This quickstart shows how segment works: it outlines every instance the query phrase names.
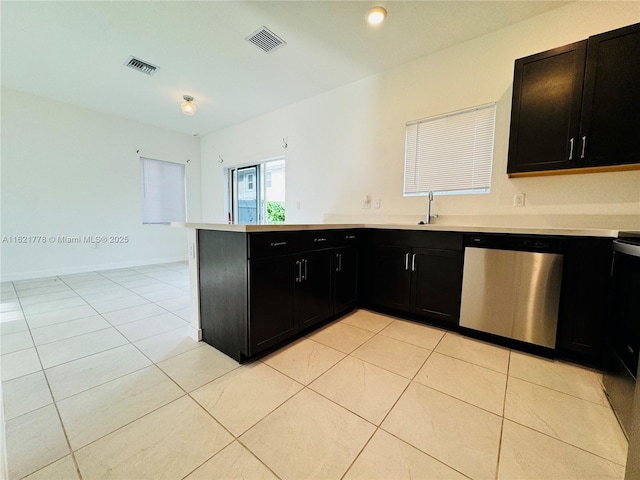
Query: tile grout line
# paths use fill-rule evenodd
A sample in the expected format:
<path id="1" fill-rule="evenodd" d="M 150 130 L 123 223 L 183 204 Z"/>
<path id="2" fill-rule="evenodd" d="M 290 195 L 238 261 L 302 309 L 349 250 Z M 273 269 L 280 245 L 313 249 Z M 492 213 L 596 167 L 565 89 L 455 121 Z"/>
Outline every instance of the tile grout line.
<path id="1" fill-rule="evenodd" d="M 76 471 L 80 480 L 83 478 L 79 468 L 77 460 L 75 456 L 75 452 L 83 448 L 130 424 L 142 418 L 179 399 L 190 395 L 185 390 L 172 379 L 159 367 L 141 351 L 128 338 L 124 337 L 127 341 L 130 344 L 135 348 L 151 362 L 151 364 L 157 368 L 183 391 L 185 394 L 152 410 L 141 416 L 127 423 L 89 443 L 81 447 L 77 450 L 74 450 L 70 443 L 68 435 L 57 404 L 58 402 L 72 397 L 102 385 L 104 385 L 110 382 L 140 371 L 152 365 L 149 365 L 133 371 L 98 385 L 92 386 L 91 388 L 78 392 L 73 395 L 57 400 L 53 394 L 50 384 L 41 360 L 39 352 L 36 347 L 36 353 L 41 366 L 41 370 L 45 379 L 55 409 L 69 449 L 71 457 L 72 457 Z M 26 475 L 29 475 L 45 468 L 60 460 L 61 459 L 56 459 L 55 461 L 38 469 Z M 101 352 L 95 352 L 97 353 L 78 358 L 77 360 L 91 356 Z M 127 344 L 124 344 L 105 351 L 109 351 Z M 31 336 L 31 329 L 27 320 L 27 324 Z M 58 365 L 54 366 L 49 368 L 57 367 Z M 59 279 L 65 283 L 63 279 Z M 67 364 L 71 362 L 63 362 Z M 110 322 L 105 319 L 110 325 Z M 102 316 L 99 312 L 98 315 Z M 112 325 L 111 328 L 115 328 Z M 35 348 L 35 341 L 34 346 Z"/>
<path id="2" fill-rule="evenodd" d="M 320 393 L 313 390 L 309 387 L 312 383 L 333 369 L 339 363 L 347 357 L 355 358 L 365 363 L 369 363 L 352 355 L 359 347 L 357 347 L 349 353 L 341 352 L 345 356 L 332 365 L 325 371 L 317 377 L 313 379 L 306 385 L 302 385 L 302 389 L 295 393 L 271 411 L 265 415 L 253 425 L 246 430 L 242 434 L 237 437 L 230 432 L 211 414 L 191 396 L 191 393 L 208 384 L 217 380 L 225 375 L 229 374 L 237 369 L 242 367 L 237 367 L 232 370 L 231 371 L 217 377 L 204 385 L 198 387 L 190 392 L 188 392 L 181 387 L 163 370 L 152 360 L 143 352 L 131 341 L 125 337 L 128 343 L 132 345 L 146 357 L 150 360 L 152 365 L 156 366 L 160 371 L 172 381 L 189 397 L 198 405 L 207 412 L 216 423 L 221 425 L 221 427 L 231 434 L 234 439 L 241 445 L 246 449 L 256 458 L 267 468 L 271 471 L 271 469 L 265 464 L 245 445 L 239 440 L 239 437 L 255 426 L 257 424 L 264 420 L 265 418 L 283 405 L 292 398 L 305 389 L 309 389 L 309 391 L 313 392 L 319 395 L 328 400 L 339 407 L 361 418 L 371 424 L 371 422 L 345 407 L 326 397 Z M 416 377 L 420 371 L 425 365 L 431 357 L 440 343 L 448 332 L 445 331 L 436 345 L 430 352 L 426 359 L 422 363 L 405 388 L 402 393 L 401 393 L 380 423 L 380 426 L 373 424 L 376 427 L 373 433 L 361 449 L 359 453 L 355 456 L 353 460 L 343 475 L 343 478 L 349 472 L 354 464 L 369 444 L 374 436 L 379 429 L 386 433 L 393 436 L 394 438 L 398 438 L 398 440 L 420 451 L 431 458 L 433 458 L 440 463 L 446 465 L 450 468 L 453 468 L 441 461 L 432 456 L 409 443 L 382 429 L 381 426 L 400 399 L 405 393 L 409 386 L 414 382 Z M 554 391 L 573 397 L 601 406 L 601 405 L 581 398 L 571 394 L 553 389 L 544 385 L 543 385 L 513 376 L 510 374 L 511 360 L 512 349 L 509 349 L 509 358 L 506 377 L 508 382 L 510 378 L 515 378 L 522 381 Z M 505 395 L 503 401 L 501 419 L 500 440 L 499 440 L 497 460 L 496 467 L 496 479 L 499 471 L 500 459 L 504 428 L 505 419 L 506 399 L 507 392 L 506 388 L 507 386 L 505 383 Z M 601 456 L 577 446 L 571 444 L 562 440 L 551 436 L 543 432 L 539 432 L 536 430 L 526 425 L 523 425 L 517 422 L 512 422 L 534 432 L 543 434 L 550 438 L 561 442 L 567 445 L 571 446 L 587 453 L 619 465 L 618 463 Z M 176 399 L 175 399 L 149 412 L 135 420 L 132 421 L 126 424 L 127 425 L 151 413 L 156 411 L 164 406 L 177 400 L 184 397 L 186 395 L 182 395 Z M 68 446 L 70 447 L 70 444 L 59 412 L 57 408 L 57 401 L 54 399 L 52 399 L 58 413 L 58 417 L 60 421 L 67 440 Z M 261 361 L 263 360 L 258 360 L 277 372 L 286 376 L 292 380 L 299 384 L 300 382 L 292 378 L 269 365 Z M 207 462 L 212 458 L 225 449 L 230 446 L 234 442 L 231 442 L 228 444 L 213 455 L 207 460 L 203 464 Z M 363 344 L 379 335 L 387 337 L 381 333 L 384 328 L 378 332 L 374 332 L 373 331 L 374 335 L 368 339 Z M 443 392 L 439 392 L 458 400 L 461 401 L 477 408 L 482 408 L 469 403 L 447 394 Z M 328 345 L 323 344 L 312 339 L 307 337 L 303 337 L 329 348 L 335 349 Z M 27 328 L 31 337 L 33 342 L 32 330 L 27 321 Z M 52 394 L 48 379 L 45 374 L 45 378 L 50 392 Z M 38 359 L 42 368 L 42 362 L 40 358 L 39 353 L 36 347 L 36 351 L 38 354 Z M 78 466 L 74 455 L 73 459 L 79 474 Z M 457 359 L 470 364 L 475 365 L 474 363 L 465 360 Z M 100 438 L 102 438 L 114 432 L 112 431 Z M 116 431 L 124 427 L 124 425 L 113 431 Z M 374 364 L 370 364 L 378 368 L 382 368 Z M 74 451 L 70 448 L 71 453 L 73 456 Z M 156 303 L 152 301 L 148 302 L 152 304 Z M 350 325 L 355 328 L 359 328 L 354 325 Z M 128 375 L 135 372 L 131 372 L 123 376 Z M 188 352 L 182 352 L 178 355 L 185 353 L 189 353 Z M 113 325 L 111 326 L 117 330 L 117 328 Z M 44 372 L 44 367 L 40 370 Z M 110 324 L 111 324 L 108 320 L 104 319 Z M 161 332 L 159 335 L 167 332 Z M 98 315 L 103 316 L 99 312 Z M 422 385 L 418 381 L 417 384 Z M 153 337 L 146 337 L 151 339 Z M 402 341 L 402 340 L 395 339 L 395 340 Z M 196 469 L 201 467 L 199 465 Z M 168 360 L 164 359 L 160 361 Z M 124 309 L 129 308 L 128 306 Z M 393 338 L 392 336 L 388 338 Z M 172 356 L 168 358 L 173 358 Z M 456 358 L 455 356 L 451 358 Z M 142 368 L 147 368 L 146 366 Z M 387 370 L 383 368 L 386 372 Z M 389 372 L 396 374 L 394 372 Z M 122 378 L 121 376 L 117 378 Z M 488 413 L 493 413 L 492 411 Z M 135 295 L 142 296 L 137 294 Z M 483 366 L 477 365 L 481 367 Z M 437 391 L 439 390 L 433 389 Z M 94 440 L 96 441 L 100 439 Z M 35 341 L 34 346 L 35 348 Z M 22 306 L 21 309 L 22 312 Z M 337 320 L 340 321 L 340 319 Z"/>
<path id="3" fill-rule="evenodd" d="M 51 389 L 50 383 L 45 371 L 38 349 L 36 348 L 30 326 L 26 320 L 26 315 L 25 319 L 28 328 L 29 334 L 34 345 L 34 349 L 38 358 L 38 362 L 40 363 L 41 370 L 51 397 L 52 403 L 54 408 L 67 445 L 68 450 L 75 467 L 79 480 L 83 479 L 80 471 L 79 466 L 72 447 L 70 443 L 69 437 L 63 421 L 55 398 Z M 60 460 L 63 457 L 56 459 L 52 462 L 38 469 L 28 473 L 26 476 L 30 475 Z M 18 300 L 22 310 L 22 304 L 18 298 Z M 23 314 L 24 316 L 24 309 Z"/>
<path id="4" fill-rule="evenodd" d="M 412 444 L 383 429 L 382 425 L 411 385 L 415 380 L 415 378 L 431 356 L 446 334 L 445 332 L 438 341 L 427 357 L 416 371 L 396 400 L 380 422 L 380 425 L 375 425 L 375 430 L 360 451 L 354 458 L 345 472 L 341 477 L 342 480 L 346 476 L 362 453 L 363 453 L 366 447 L 371 441 L 378 431 L 381 431 L 396 438 L 399 441 L 419 451 L 443 465 L 465 476 L 462 472 L 460 472 L 454 467 L 426 452 Z M 378 335 L 386 336 L 381 333 L 384 329 L 384 328 L 371 337 L 372 338 Z M 359 357 L 352 357 L 357 359 Z M 392 321 L 389 325 L 393 323 Z"/>
<path id="5" fill-rule="evenodd" d="M 509 378 L 509 374 L 511 367 L 511 356 L 513 350 L 509 349 L 506 377 L 505 386 L 505 390 L 502 405 L 502 409 L 500 431 L 497 454 L 496 462 L 495 467 L 495 480 L 498 480 L 500 466 L 500 462 L 502 451 L 502 447 L 504 431 L 506 404 L 507 393 Z"/>

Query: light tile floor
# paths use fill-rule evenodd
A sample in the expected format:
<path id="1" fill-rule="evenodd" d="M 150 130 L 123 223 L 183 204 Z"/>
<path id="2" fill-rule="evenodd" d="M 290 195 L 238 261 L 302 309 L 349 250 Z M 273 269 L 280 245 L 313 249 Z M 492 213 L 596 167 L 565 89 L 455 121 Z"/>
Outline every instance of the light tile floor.
<path id="1" fill-rule="evenodd" d="M 205 344 L 188 339 L 189 284 L 187 264 L 179 263 L 2 283 L 1 362 L 3 408 L 9 478 L 14 479 L 240 479 L 410 479 L 543 479 L 623 479 L 627 443 L 600 387 L 601 374 L 572 364 L 544 359 L 473 340 L 454 333 L 362 310 L 351 314 L 261 359 L 241 365 Z"/>

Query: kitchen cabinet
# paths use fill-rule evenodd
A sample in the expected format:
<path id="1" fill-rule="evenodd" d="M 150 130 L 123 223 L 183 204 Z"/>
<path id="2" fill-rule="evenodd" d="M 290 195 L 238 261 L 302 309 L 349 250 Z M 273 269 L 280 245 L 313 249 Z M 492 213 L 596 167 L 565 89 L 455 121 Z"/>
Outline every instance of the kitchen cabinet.
<path id="1" fill-rule="evenodd" d="M 462 277 L 462 235 L 438 232 L 397 232 L 391 235 L 387 232 L 373 233 L 368 250 L 368 302 L 372 307 L 404 312 L 417 319 L 434 321 L 451 325 L 457 325 L 459 319 Z"/>
<path id="2" fill-rule="evenodd" d="M 607 238 L 582 237 L 566 239 L 556 347 L 556 351 L 559 356 L 583 363 L 599 366 L 602 364 L 604 344 L 607 321 L 607 305 L 610 290 L 612 253 L 612 240 Z"/>
<path id="3" fill-rule="evenodd" d="M 517 60 L 515 64 L 512 109 L 507 173 L 511 174 L 640 163 L 640 136 L 636 135 L 640 128 L 640 91 L 636 88 L 640 81 L 640 23 L 591 37 L 585 40 Z"/>
<path id="4" fill-rule="evenodd" d="M 356 244 L 347 246 L 340 246 L 335 249 L 334 266 L 334 314 L 339 314 L 356 308 L 358 302 L 359 262 L 359 250 Z M 346 235 L 354 237 L 350 240 L 356 240 L 355 235 Z"/>
<path id="5" fill-rule="evenodd" d="M 461 251 L 417 248 L 413 250 L 411 304 L 411 309 L 414 313 L 437 319 L 454 325 L 458 325 L 460 310 L 463 263 Z"/>
<path id="6" fill-rule="evenodd" d="M 258 352 L 295 334 L 298 330 L 298 323 L 296 319 L 295 296 L 296 292 L 297 272 L 295 256 L 291 255 L 260 258 L 249 261 L 249 287 L 248 336 L 250 344 L 249 352 Z"/>
<path id="7" fill-rule="evenodd" d="M 583 80 L 585 67 L 586 41 L 582 41 L 515 61 L 511 125 L 509 142 L 508 173 L 571 168 L 577 166 L 577 156 L 575 150 L 580 119 Z"/>
<path id="8" fill-rule="evenodd" d="M 240 362 L 292 337 L 356 306 L 357 302 L 358 256 L 358 233 L 347 231 L 294 231 L 250 233 L 198 230 L 198 241 L 200 288 L 200 311 L 203 340 Z"/>
<path id="9" fill-rule="evenodd" d="M 295 334 L 298 330 L 302 330 L 330 317 L 332 313 L 332 293 L 331 289 L 332 253 L 331 249 L 322 249 L 299 254 L 249 259 L 249 337 L 250 351 L 255 354 Z"/>
<path id="10" fill-rule="evenodd" d="M 371 228 L 371 229 L 240 232 L 198 229 L 199 310 L 203 340 L 240 362 L 292 339 L 353 309 L 362 307 L 456 330 L 459 323 L 464 255 L 463 232 Z M 610 238 L 563 236 L 564 258 L 555 352 L 556 356 L 591 365 L 601 365 L 606 327 L 612 253 Z"/>

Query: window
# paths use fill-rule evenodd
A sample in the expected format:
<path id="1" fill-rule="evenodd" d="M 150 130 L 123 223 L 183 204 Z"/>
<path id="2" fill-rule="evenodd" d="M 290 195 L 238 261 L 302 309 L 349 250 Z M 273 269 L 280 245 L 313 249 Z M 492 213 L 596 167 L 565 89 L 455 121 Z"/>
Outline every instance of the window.
<path id="1" fill-rule="evenodd" d="M 283 223 L 285 219 L 285 208 L 284 204 L 285 194 L 285 158 L 276 158 L 255 164 L 239 167 L 235 167 L 228 170 L 229 179 L 229 221 L 234 223 L 243 224 Z"/>
<path id="2" fill-rule="evenodd" d="M 172 222 L 184 222 L 186 218 L 185 171 L 185 166 L 181 164 L 140 157 L 142 183 L 143 203 L 143 224 L 164 224 Z"/>
<path id="3" fill-rule="evenodd" d="M 406 123 L 404 182 L 404 196 L 426 195 L 430 190 L 436 194 L 486 193 L 490 192 L 495 122 L 495 103 Z"/>

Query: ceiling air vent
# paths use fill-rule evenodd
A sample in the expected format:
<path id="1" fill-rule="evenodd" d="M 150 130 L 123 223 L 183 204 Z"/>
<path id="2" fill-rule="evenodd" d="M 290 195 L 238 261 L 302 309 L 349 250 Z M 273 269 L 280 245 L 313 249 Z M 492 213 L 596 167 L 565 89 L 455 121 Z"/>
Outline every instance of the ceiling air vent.
<path id="1" fill-rule="evenodd" d="M 267 28 L 263 26 L 263 27 L 245 38 L 246 40 L 255 45 L 266 53 L 270 53 L 286 43 L 286 42 L 272 32 Z"/>
<path id="2" fill-rule="evenodd" d="M 126 66 L 133 69 L 148 75 L 153 75 L 156 71 L 160 69 L 160 67 L 156 66 L 144 61 L 132 56 L 130 56 L 124 64 Z"/>

